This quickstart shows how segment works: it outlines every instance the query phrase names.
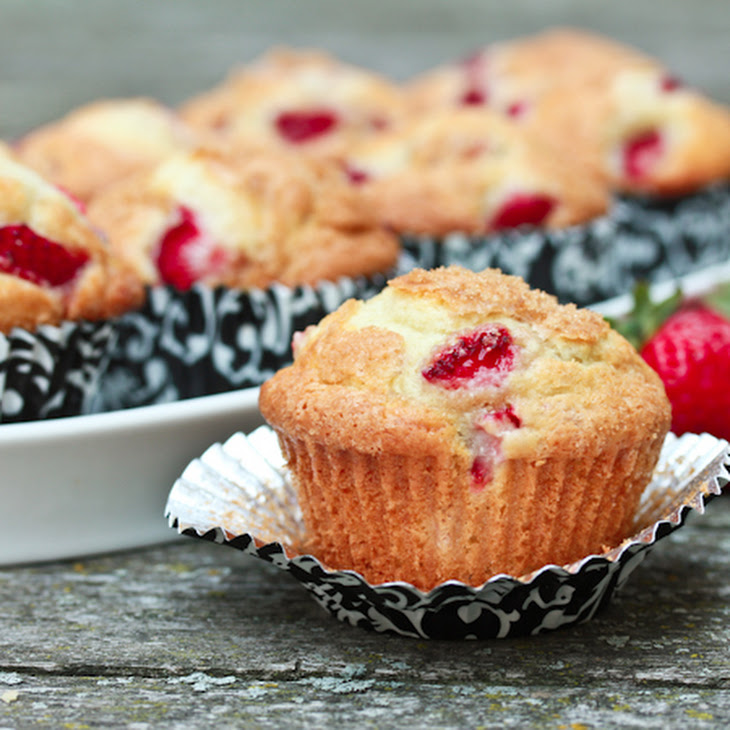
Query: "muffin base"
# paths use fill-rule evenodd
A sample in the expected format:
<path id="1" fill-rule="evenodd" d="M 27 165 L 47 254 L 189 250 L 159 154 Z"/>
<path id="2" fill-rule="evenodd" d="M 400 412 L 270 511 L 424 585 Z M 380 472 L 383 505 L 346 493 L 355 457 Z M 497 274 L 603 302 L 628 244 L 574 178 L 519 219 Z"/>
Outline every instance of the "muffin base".
<path id="1" fill-rule="evenodd" d="M 683 525 L 690 512 L 704 513 L 707 501 L 719 493 L 730 477 L 726 468 L 730 462 L 729 443 L 706 435 L 667 436 L 654 477 L 644 491 L 630 538 L 602 553 L 583 555 L 579 560 L 563 566 L 545 565 L 532 573 L 517 578 L 499 575 L 476 587 L 449 580 L 426 593 L 402 581 L 374 585 L 352 570 L 331 571 L 312 556 L 294 548 L 303 541 L 303 523 L 274 432 L 264 425 L 247 436 L 237 432 L 223 444 L 213 444 L 204 454 L 190 463 L 171 489 L 165 511 L 169 524 L 181 534 L 221 543 L 272 564 L 297 579 L 316 601 L 336 619 L 367 630 L 417 638 L 448 639 L 493 639 L 537 634 L 589 620 L 605 606 L 659 541 Z"/>
<path id="2" fill-rule="evenodd" d="M 347 450 L 332 450 L 316 442 L 280 435 L 300 504 L 308 539 L 301 549 L 311 553 L 332 569 L 354 569 L 372 583 L 402 580 L 426 591 L 449 579 L 477 586 L 496 574 L 523 575 L 547 563 L 564 564 L 619 543 L 629 535 L 642 492 L 649 481 L 661 447 L 660 440 L 631 449 L 606 449 L 593 458 L 553 458 L 537 463 L 525 459 L 505 461 L 498 469 L 493 480 L 478 492 L 464 481 L 464 463 L 428 457 L 370 455 Z"/>

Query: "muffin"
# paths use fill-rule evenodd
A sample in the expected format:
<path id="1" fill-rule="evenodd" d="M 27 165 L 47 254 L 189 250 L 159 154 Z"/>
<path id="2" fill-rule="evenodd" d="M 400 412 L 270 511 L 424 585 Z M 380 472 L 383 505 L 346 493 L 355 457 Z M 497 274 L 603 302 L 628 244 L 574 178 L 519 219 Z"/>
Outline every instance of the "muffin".
<path id="1" fill-rule="evenodd" d="M 122 315 L 135 309 L 144 302 L 144 288 L 130 269 L 109 252 L 103 239 L 70 197 L 0 148 L 0 371 L 0 422 L 9 423 L 83 414 L 93 410 L 94 398 L 107 361 L 118 335 Z"/>
<path id="2" fill-rule="evenodd" d="M 478 234 L 525 226 L 553 229 L 584 223 L 607 212 L 610 200 L 607 189 L 577 163 L 568 160 L 540 137 L 491 109 L 481 107 L 437 110 L 374 137 L 354 143 L 344 159 L 345 174 L 371 201 L 382 222 L 397 232 L 444 236 L 455 231 Z"/>
<path id="3" fill-rule="evenodd" d="M 340 180 L 338 172 L 326 165 L 281 152 L 265 152 L 236 159 L 211 150 L 200 149 L 170 156 L 154 167 L 107 187 L 94 198 L 89 207 L 89 217 L 108 236 L 112 249 L 131 263 L 141 280 L 149 285 L 167 284 L 184 291 L 196 283 L 241 288 L 264 287 L 276 281 L 288 285 L 309 284 L 346 276 L 365 276 L 390 270 L 398 256 L 398 241 L 381 227 L 361 200 L 359 193 Z"/>
<path id="4" fill-rule="evenodd" d="M 352 139 L 378 132 L 390 126 L 403 109 L 403 99 L 399 87 L 391 81 L 368 70 L 343 62 L 323 51 L 275 48 L 249 64 L 232 71 L 220 85 L 187 101 L 179 109 L 181 117 L 196 130 L 215 133 L 227 144 L 238 148 L 271 147 L 295 150 L 300 154 L 311 154 L 317 156 L 336 156 L 348 147 Z"/>
<path id="5" fill-rule="evenodd" d="M 104 240 L 70 197 L 27 167 L 14 160 L 12 156 L 0 153 L 0 332 L 8 333 L 14 327 L 32 330 L 43 324 L 57 325 L 64 320 L 95 320 L 110 319 L 140 305 L 144 297 L 143 287 L 129 267 L 110 253 Z"/>
<path id="6" fill-rule="evenodd" d="M 559 146 L 567 158 L 588 165 L 615 190 L 663 196 L 685 194 L 730 177 L 730 110 L 680 82 L 660 61 L 609 39 L 583 31 L 568 29 L 552 29 L 536 35 L 500 42 L 479 50 L 463 62 L 448 64 L 425 73 L 409 84 L 407 94 L 411 108 L 419 115 L 444 106 L 488 106 L 524 124 Z"/>
<path id="7" fill-rule="evenodd" d="M 65 117 L 32 130 L 15 144 L 15 152 L 21 161 L 80 200 L 86 202 L 99 190 L 109 183 L 139 169 L 152 165 L 174 151 L 191 147 L 197 137 L 172 111 L 153 99 L 145 98 L 99 100 L 75 109 Z"/>
<path id="8" fill-rule="evenodd" d="M 557 303 L 555 298 L 495 269 L 476 273 L 455 266 L 431 271 L 416 270 L 390 281 L 387 288 L 367 302 L 352 300 L 295 339 L 295 361 L 261 386 L 259 409 L 278 434 L 303 513 L 309 541 L 303 546 L 331 568 L 356 570 L 372 583 L 403 580 L 425 590 L 452 578 L 476 587 L 495 574 L 523 575 L 548 563 L 564 564 L 617 545 L 630 534 L 640 495 L 649 480 L 670 424 L 670 408 L 660 380 L 630 345 L 596 313 Z"/>

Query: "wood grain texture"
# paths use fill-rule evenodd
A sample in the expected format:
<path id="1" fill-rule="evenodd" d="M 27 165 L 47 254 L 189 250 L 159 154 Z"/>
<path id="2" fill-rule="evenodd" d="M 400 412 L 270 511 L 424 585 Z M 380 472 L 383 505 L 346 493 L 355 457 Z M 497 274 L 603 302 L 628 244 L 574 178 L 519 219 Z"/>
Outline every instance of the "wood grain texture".
<path id="1" fill-rule="evenodd" d="M 0 700 L 0 727 L 204 727 L 213 719 L 222 726 L 293 727 L 371 726 L 376 727 L 640 727 L 644 728 L 725 727 L 730 718 L 730 494 L 712 501 L 705 516 L 692 515 L 686 526 L 658 544 L 605 611 L 588 623 L 535 637 L 479 642 L 421 641 L 371 633 L 340 623 L 325 613 L 289 575 L 232 549 L 187 538 L 160 547 L 77 561 L 0 570 Z"/>

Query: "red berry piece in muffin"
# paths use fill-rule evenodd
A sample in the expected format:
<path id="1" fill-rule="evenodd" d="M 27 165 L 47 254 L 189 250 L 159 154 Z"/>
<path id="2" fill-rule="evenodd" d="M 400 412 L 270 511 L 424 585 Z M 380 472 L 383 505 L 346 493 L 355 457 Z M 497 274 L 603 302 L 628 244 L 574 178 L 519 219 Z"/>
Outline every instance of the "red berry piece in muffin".
<path id="1" fill-rule="evenodd" d="M 421 233 L 441 236 L 456 231 L 478 234 L 524 226 L 546 228 L 558 228 L 585 222 L 605 213 L 609 203 L 608 191 L 588 170 L 559 155 L 555 149 L 522 125 L 485 107 L 462 107 L 436 111 L 352 146 L 343 163 L 344 177 L 370 197 L 384 223 L 399 233 Z"/>
<path id="2" fill-rule="evenodd" d="M 454 344 L 450 344 L 438 351 L 422 373 L 426 380 L 450 389 L 481 384 L 499 384 L 512 367 L 515 355 L 515 347 L 509 332 L 505 327 L 490 325 L 468 333 L 460 335 Z"/>
<path id="3" fill-rule="evenodd" d="M 57 324 L 66 319 L 100 319 L 111 318 L 137 306 L 142 302 L 144 294 L 142 286 L 125 264 L 113 257 L 96 229 L 67 195 L 33 171 L 17 162 L 9 156 L 0 154 L 0 331 L 7 332 L 15 326 L 31 330 L 41 324 Z"/>
<path id="4" fill-rule="evenodd" d="M 0 272 L 16 276 L 41 286 L 60 287 L 73 281 L 90 258 L 88 253 L 82 250 L 76 251 L 67 248 L 36 233 L 24 223 L 0 227 Z"/>
<path id="5" fill-rule="evenodd" d="M 383 229 L 356 190 L 342 180 L 339 168 L 289 153 L 268 151 L 237 159 L 211 151 L 200 150 L 172 156 L 153 168 L 110 187 L 91 202 L 88 215 L 108 235 L 113 249 L 130 261 L 145 284 L 168 284 L 183 291 L 196 283 L 244 288 L 269 286 L 274 280 L 291 285 L 388 271 L 397 259 L 398 245 L 394 236 Z"/>
<path id="6" fill-rule="evenodd" d="M 275 118 L 274 125 L 281 138 L 296 145 L 306 143 L 326 135 L 335 130 L 339 122 L 338 116 L 335 112 L 325 109 L 315 109 L 299 111 L 283 111 Z"/>
<path id="7" fill-rule="evenodd" d="M 323 52 L 308 50 L 274 49 L 252 62 L 234 71 L 217 87 L 187 101 L 180 109 L 181 116 L 194 128 L 217 134 L 226 143 L 240 149 L 265 146 L 292 148 L 298 152 L 317 155 L 340 155 L 355 137 L 377 133 L 387 128 L 402 114 L 403 100 L 399 89 L 394 83 L 370 71 L 344 62 Z"/>
<path id="8" fill-rule="evenodd" d="M 472 490 L 477 492 L 483 489 L 494 478 L 495 470 L 503 458 L 501 444 L 503 435 L 508 432 L 521 426 L 521 420 L 515 413 L 511 404 L 496 410 L 488 410 L 482 413 L 478 414 L 472 438 L 472 449 L 474 456 L 470 470 Z"/>
<path id="9" fill-rule="evenodd" d="M 162 282 L 181 290 L 189 289 L 197 280 L 223 279 L 231 258 L 225 248 L 216 245 L 215 241 L 197 224 L 194 213 L 186 207 L 180 207 L 177 212 L 180 221 L 172 224 L 163 234 L 156 254 L 155 262 Z"/>

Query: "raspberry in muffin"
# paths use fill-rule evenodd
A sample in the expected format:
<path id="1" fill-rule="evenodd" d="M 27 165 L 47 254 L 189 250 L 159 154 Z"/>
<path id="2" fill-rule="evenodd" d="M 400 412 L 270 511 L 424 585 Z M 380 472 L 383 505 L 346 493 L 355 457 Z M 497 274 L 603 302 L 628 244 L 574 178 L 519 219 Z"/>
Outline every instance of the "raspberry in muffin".
<path id="1" fill-rule="evenodd" d="M 400 252 L 396 238 L 382 228 L 356 192 L 340 179 L 339 171 L 325 163 L 273 151 L 237 158 L 202 149 L 171 156 L 153 168 L 127 178 L 96 196 L 89 206 L 89 217 L 108 235 L 112 248 L 132 264 L 142 281 L 149 285 L 167 284 L 184 291 L 197 282 L 239 288 L 264 287 L 275 281 L 288 285 L 309 284 L 346 276 L 365 276 L 389 271 Z"/>
<path id="2" fill-rule="evenodd" d="M 368 70 L 349 64 L 321 51 L 275 48 L 249 64 L 230 73 L 227 79 L 217 87 L 187 101 L 180 109 L 181 117 L 195 129 L 215 133 L 228 144 L 241 148 L 268 146 L 294 150 L 301 154 L 336 155 L 345 150 L 353 138 L 379 132 L 391 125 L 403 106 L 401 91 L 394 83 Z"/>
<path id="3" fill-rule="evenodd" d="M 607 189 L 592 176 L 591 171 L 565 159 L 539 136 L 490 109 L 483 107 L 442 109 L 399 125 L 389 132 L 355 143 L 344 159 L 344 171 L 351 183 L 369 197 L 383 222 L 399 233 L 420 233 L 441 236 L 456 231 L 478 234 L 522 226 L 559 228 L 586 222 L 606 212 L 610 203 Z"/>
<path id="4" fill-rule="evenodd" d="M 425 590 L 451 578 L 476 586 L 499 572 L 520 576 L 550 563 L 565 564 L 616 545 L 630 535 L 639 498 L 650 477 L 669 426 L 670 408 L 660 380 L 634 349 L 596 313 L 557 303 L 554 297 L 529 287 L 521 279 L 489 269 L 479 273 L 453 267 L 429 271 L 415 270 L 391 281 L 386 289 L 366 302 L 351 300 L 296 339 L 294 364 L 281 370 L 261 387 L 259 409 L 277 433 L 293 477 L 308 534 L 307 549 L 331 568 L 356 570 L 372 583 L 403 580 Z"/>
<path id="5" fill-rule="evenodd" d="M 87 201 L 104 186 L 136 170 L 152 165 L 174 151 L 191 147 L 197 137 L 172 111 L 157 101 L 146 98 L 98 100 L 76 109 L 63 118 L 40 127 L 28 133 L 15 144 L 15 151 L 21 161 L 80 200 Z"/>
<path id="6" fill-rule="evenodd" d="M 64 320 L 94 320 L 109 319 L 138 306 L 143 301 L 144 291 L 137 278 L 127 265 L 113 257 L 103 239 L 70 197 L 29 168 L 17 162 L 9 155 L 0 154 L 0 331 L 7 333 L 14 327 L 32 330 L 42 324 L 57 324 Z"/>

